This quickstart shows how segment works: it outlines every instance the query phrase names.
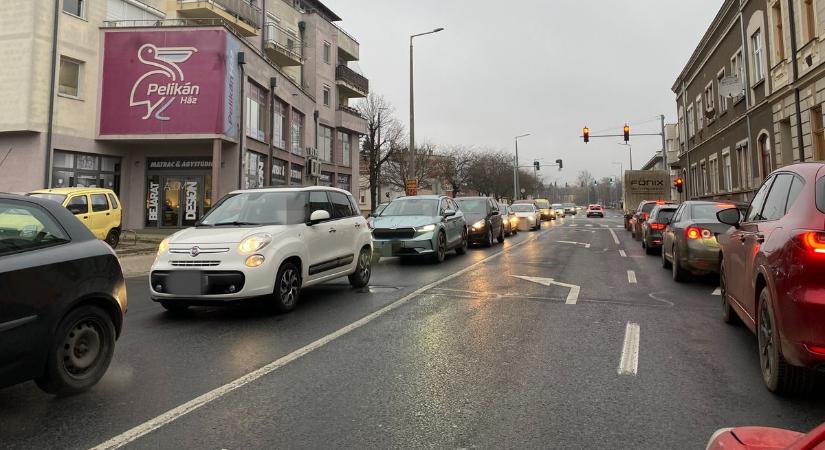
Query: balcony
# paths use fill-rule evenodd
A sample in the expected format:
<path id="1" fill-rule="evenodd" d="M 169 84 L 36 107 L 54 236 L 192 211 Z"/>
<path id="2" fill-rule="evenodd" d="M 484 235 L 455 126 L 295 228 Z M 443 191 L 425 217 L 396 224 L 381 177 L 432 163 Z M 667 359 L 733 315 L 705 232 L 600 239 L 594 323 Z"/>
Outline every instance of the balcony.
<path id="1" fill-rule="evenodd" d="M 220 19 L 226 22 L 242 35 L 248 37 L 257 35 L 261 27 L 262 10 L 250 0 L 177 0 L 177 11 L 180 16 L 191 19 Z"/>
<path id="2" fill-rule="evenodd" d="M 266 22 L 264 25 L 264 36 L 265 38 L 264 49 L 268 57 L 276 64 L 282 67 L 299 66 L 303 64 L 302 49 L 302 42 L 295 35 L 280 27 L 273 22 Z"/>
<path id="3" fill-rule="evenodd" d="M 338 47 L 339 51 L 338 54 L 340 58 L 348 62 L 351 61 L 356 61 L 360 59 L 359 54 L 360 45 L 356 40 L 342 29 L 336 25 L 335 25 L 338 30 Z"/>
<path id="4" fill-rule="evenodd" d="M 347 98 L 357 98 L 366 97 L 369 92 L 369 83 L 368 79 L 354 71 L 354 70 L 344 65 L 338 65 L 336 68 L 336 79 L 340 94 Z"/>
<path id="5" fill-rule="evenodd" d="M 339 128 L 344 129 L 361 134 L 366 134 L 367 125 L 366 120 L 359 112 L 357 109 L 347 106 L 340 106 L 337 110 L 335 114 L 336 127 Z"/>

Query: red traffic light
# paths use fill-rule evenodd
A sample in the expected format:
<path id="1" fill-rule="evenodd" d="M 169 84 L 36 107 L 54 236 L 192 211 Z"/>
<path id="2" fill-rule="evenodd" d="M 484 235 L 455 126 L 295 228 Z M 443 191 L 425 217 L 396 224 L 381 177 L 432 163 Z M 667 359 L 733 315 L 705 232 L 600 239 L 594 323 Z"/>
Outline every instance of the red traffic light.
<path id="1" fill-rule="evenodd" d="M 625 142 L 628 142 L 630 138 L 630 126 L 627 124 L 625 124 L 623 129 L 624 139 Z"/>
<path id="2" fill-rule="evenodd" d="M 674 186 L 677 190 L 679 193 L 683 192 L 684 180 L 680 177 L 676 177 L 674 181 Z"/>
<path id="3" fill-rule="evenodd" d="M 590 134 L 590 130 L 589 128 L 585 126 L 583 129 L 583 138 L 585 143 L 588 143 L 589 141 Z"/>

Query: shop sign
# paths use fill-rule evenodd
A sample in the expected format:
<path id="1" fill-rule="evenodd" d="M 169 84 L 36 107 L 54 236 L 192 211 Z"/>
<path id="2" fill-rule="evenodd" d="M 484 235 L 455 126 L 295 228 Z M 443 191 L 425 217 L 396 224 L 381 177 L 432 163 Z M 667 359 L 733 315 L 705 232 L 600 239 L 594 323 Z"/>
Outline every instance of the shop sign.
<path id="1" fill-rule="evenodd" d="M 212 162 L 210 157 L 190 157 L 188 158 L 149 158 L 147 161 L 147 166 L 148 170 L 208 170 L 212 168 Z"/>
<path id="2" fill-rule="evenodd" d="M 158 221 L 158 213 L 160 189 L 160 184 L 150 180 L 148 188 L 148 199 L 147 203 L 148 211 L 148 221 Z"/>
<path id="3" fill-rule="evenodd" d="M 198 212 L 198 183 L 195 181 L 185 181 L 185 216 L 186 220 L 197 220 Z"/>

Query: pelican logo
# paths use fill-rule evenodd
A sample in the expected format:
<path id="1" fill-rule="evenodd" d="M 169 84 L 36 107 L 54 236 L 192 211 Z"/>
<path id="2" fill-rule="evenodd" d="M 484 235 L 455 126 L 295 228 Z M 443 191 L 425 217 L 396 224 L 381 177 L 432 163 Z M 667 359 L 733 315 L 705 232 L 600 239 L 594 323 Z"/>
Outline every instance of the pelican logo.
<path id="1" fill-rule="evenodd" d="M 139 48 L 137 55 L 139 61 L 150 69 L 138 78 L 132 88 L 130 96 L 130 107 L 146 108 L 140 119 L 145 120 L 152 118 L 161 121 L 167 121 L 171 118 L 163 114 L 165 110 L 176 101 L 185 105 L 196 105 L 201 86 L 186 82 L 184 72 L 179 65 L 190 59 L 192 55 L 198 51 L 195 47 L 158 47 L 152 44 L 145 44 Z"/>
<path id="2" fill-rule="evenodd" d="M 193 257 L 197 257 L 200 253 L 200 248 L 197 246 L 193 246 L 190 251 L 190 256 Z"/>

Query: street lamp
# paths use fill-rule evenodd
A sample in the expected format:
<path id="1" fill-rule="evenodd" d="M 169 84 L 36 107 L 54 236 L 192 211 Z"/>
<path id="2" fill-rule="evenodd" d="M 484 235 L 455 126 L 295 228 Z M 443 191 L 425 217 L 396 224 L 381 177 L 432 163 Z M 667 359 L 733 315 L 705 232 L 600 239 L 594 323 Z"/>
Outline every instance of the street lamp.
<path id="1" fill-rule="evenodd" d="M 410 126 L 409 159 L 408 163 L 409 171 L 408 179 L 416 179 L 415 176 L 415 133 L 414 110 L 414 65 L 413 38 L 436 33 L 445 30 L 442 26 L 431 31 L 412 35 L 410 37 Z"/>
<path id="2" fill-rule="evenodd" d="M 630 170 L 633 170 L 632 151 L 632 145 L 628 143 L 618 143 L 617 145 L 627 146 L 629 150 L 630 166 Z"/>
<path id="3" fill-rule="evenodd" d="M 519 169 L 518 146 L 518 139 L 532 135 L 531 133 L 527 133 L 515 137 L 515 148 L 514 171 L 514 195 L 513 200 L 518 199 L 519 195 L 519 182 L 518 177 Z"/>
<path id="4" fill-rule="evenodd" d="M 619 165 L 620 167 L 619 177 L 617 181 L 621 179 L 623 183 L 623 163 L 614 161 L 612 164 L 615 165 Z M 617 204 L 619 200 L 620 202 L 620 194 L 618 190 L 618 183 L 615 184 L 616 188 L 617 198 Z"/>

